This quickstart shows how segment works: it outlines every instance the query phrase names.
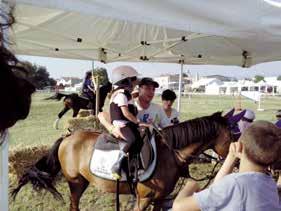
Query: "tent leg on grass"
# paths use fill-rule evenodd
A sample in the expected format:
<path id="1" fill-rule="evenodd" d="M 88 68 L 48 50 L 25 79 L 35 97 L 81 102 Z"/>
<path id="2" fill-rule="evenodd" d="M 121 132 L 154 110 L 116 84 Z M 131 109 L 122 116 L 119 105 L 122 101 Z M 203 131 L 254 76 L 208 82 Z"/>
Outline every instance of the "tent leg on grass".
<path id="1" fill-rule="evenodd" d="M 8 211 L 8 129 L 1 134 L 0 135 L 1 142 L 2 144 L 0 147 L 0 199 L 1 211 Z"/>
<path id="2" fill-rule="evenodd" d="M 178 100 L 177 109 L 180 114 L 181 101 L 182 87 L 182 78 L 183 70 L 184 60 L 182 57 L 180 60 L 181 67 L 179 77 L 179 85 L 178 96 Z"/>

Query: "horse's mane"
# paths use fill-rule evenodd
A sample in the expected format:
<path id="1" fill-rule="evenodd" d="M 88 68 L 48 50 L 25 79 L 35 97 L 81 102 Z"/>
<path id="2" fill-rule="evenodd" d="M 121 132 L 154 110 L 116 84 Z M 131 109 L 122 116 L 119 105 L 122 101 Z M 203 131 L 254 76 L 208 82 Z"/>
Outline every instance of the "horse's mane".
<path id="1" fill-rule="evenodd" d="M 175 149 L 179 149 L 193 143 L 206 143 L 218 137 L 219 133 L 219 129 L 222 127 L 227 127 L 227 119 L 221 116 L 222 112 L 217 112 L 209 116 L 206 116 L 182 122 L 178 124 L 164 128 L 162 131 L 164 135 L 166 141 L 169 146 Z"/>

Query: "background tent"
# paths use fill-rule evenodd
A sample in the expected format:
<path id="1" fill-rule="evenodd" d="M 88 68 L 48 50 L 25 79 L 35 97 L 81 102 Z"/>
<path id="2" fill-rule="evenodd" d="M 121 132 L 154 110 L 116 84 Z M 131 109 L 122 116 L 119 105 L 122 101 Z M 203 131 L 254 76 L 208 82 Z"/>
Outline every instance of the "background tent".
<path id="1" fill-rule="evenodd" d="M 211 1 L 198 0 L 188 1 L 183 0 L 173 1 L 163 1 L 157 0 L 152 2 L 147 0 L 137 1 L 123 0 L 111 1 L 89 0 L 52 0 L 48 1 L 28 0 L 16 0 L 16 12 L 17 24 L 14 28 L 13 37 L 17 44 L 14 49 L 17 54 L 31 55 L 90 60 L 97 60 L 106 62 L 123 61 L 179 62 L 180 57 L 184 59 L 184 64 L 218 64 L 248 66 L 263 62 L 279 60 L 281 53 L 281 49 L 278 44 L 281 40 L 280 31 L 281 22 L 280 15 L 281 9 L 261 0 L 239 0 L 230 2 L 221 0 Z"/>

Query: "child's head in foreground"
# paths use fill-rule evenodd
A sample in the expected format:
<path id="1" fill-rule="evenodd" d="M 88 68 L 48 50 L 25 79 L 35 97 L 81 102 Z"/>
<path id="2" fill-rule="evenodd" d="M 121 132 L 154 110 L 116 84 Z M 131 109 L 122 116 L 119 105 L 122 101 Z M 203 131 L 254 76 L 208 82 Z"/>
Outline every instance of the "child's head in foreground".
<path id="1" fill-rule="evenodd" d="M 255 164 L 260 166 L 267 167 L 274 163 L 277 159 L 281 158 L 281 129 L 277 127 L 273 124 L 267 121 L 256 121 L 251 124 L 251 126 L 247 128 L 240 138 L 240 142 L 242 143 L 243 147 L 243 152 L 246 156 L 248 160 Z"/>

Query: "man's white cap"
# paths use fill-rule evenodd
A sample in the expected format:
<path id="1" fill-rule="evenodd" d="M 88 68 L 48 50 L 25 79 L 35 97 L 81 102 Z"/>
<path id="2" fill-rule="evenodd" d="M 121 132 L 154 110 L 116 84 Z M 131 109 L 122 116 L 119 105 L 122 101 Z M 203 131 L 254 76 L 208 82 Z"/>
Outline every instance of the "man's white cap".
<path id="1" fill-rule="evenodd" d="M 248 109 L 246 109 L 246 111 L 243 117 L 249 119 L 250 120 L 254 120 L 255 118 L 255 114 L 252 110 Z"/>
<path id="2" fill-rule="evenodd" d="M 119 66 L 113 69 L 112 72 L 112 83 L 114 84 L 126 78 L 135 77 L 139 75 L 137 71 L 132 67 L 131 66 L 123 65 L 124 66 Z"/>

